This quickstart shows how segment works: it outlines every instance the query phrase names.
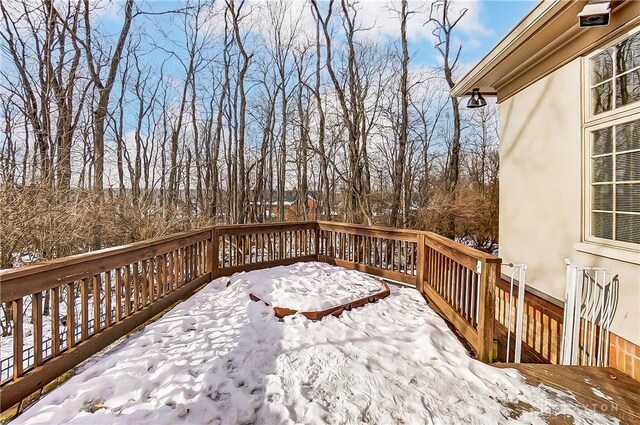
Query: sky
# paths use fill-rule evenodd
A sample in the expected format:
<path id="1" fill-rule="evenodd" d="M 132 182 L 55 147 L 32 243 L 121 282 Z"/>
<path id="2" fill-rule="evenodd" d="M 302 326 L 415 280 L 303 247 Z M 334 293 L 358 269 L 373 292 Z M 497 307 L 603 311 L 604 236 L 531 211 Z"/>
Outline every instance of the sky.
<path id="1" fill-rule="evenodd" d="M 467 33 L 468 38 L 467 42 L 471 41 L 462 52 L 462 59 L 464 63 L 473 65 L 481 59 L 500 41 L 534 8 L 538 1 L 532 0 L 481 0 L 479 3 L 479 23 L 486 32 L 480 33 L 477 38 L 472 38 L 472 34 Z"/>
<path id="2" fill-rule="evenodd" d="M 463 69 L 468 69 L 478 62 L 503 38 L 534 8 L 538 1 L 534 0 L 465 0 L 453 2 L 454 7 L 467 9 L 466 14 L 454 31 L 455 41 L 463 45 L 460 62 Z M 430 66 L 438 62 L 438 54 L 433 47 L 434 42 L 430 26 L 421 24 L 427 14 L 428 6 L 423 6 L 426 2 L 419 0 L 414 0 L 413 3 L 424 10 L 422 16 L 418 16 L 418 22 L 409 22 L 408 36 L 409 45 L 413 55 L 412 60 L 414 64 Z M 397 20 L 394 20 L 388 31 L 397 38 Z M 379 3 L 374 0 L 364 0 L 363 5 Z"/>
<path id="3" fill-rule="evenodd" d="M 456 28 L 455 33 L 458 42 L 464 45 L 461 56 L 462 63 L 470 66 L 477 62 L 487 53 L 529 12 L 536 6 L 538 0 L 461 0 L 453 2 L 453 7 L 459 9 L 467 9 L 467 13 Z M 410 19 L 408 26 L 408 36 L 413 62 L 420 65 L 433 65 L 437 60 L 437 53 L 433 48 L 433 39 L 430 26 L 423 23 L 428 15 L 429 2 L 425 0 L 409 0 L 409 9 L 423 12 Z M 397 39 L 399 32 L 399 23 L 396 13 L 389 9 L 398 6 L 400 0 L 359 0 L 360 11 L 359 16 L 361 22 L 372 30 L 367 32 L 374 37 L 390 37 Z M 185 2 L 178 0 L 138 0 L 143 9 L 156 11 L 176 9 L 184 6 Z M 122 2 L 117 0 L 108 0 L 104 9 L 106 21 L 111 20 L 117 29 L 122 15 Z M 308 0 L 287 0 L 291 2 L 292 15 L 309 8 Z M 248 5 L 264 5 L 274 0 L 245 0 Z M 303 13 L 308 21 L 303 26 L 314 28 L 310 15 L 307 10 Z M 214 8 L 223 7 L 225 1 L 217 0 Z M 257 13 L 259 21 L 264 17 L 261 13 Z M 154 29 L 152 24 L 147 30 L 153 33 Z M 324 0 L 320 0 L 321 8 Z M 340 1 L 336 1 L 336 9 Z"/>

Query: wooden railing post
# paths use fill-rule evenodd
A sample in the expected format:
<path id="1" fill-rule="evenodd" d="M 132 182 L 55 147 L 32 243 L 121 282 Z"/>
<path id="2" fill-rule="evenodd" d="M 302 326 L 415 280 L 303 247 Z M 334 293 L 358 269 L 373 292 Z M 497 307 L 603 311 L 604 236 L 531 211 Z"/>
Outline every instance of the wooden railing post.
<path id="1" fill-rule="evenodd" d="M 425 273 L 425 268 L 426 264 L 425 257 L 426 252 L 425 245 L 425 235 L 421 233 L 417 233 L 417 248 L 416 271 L 416 288 L 421 294 L 423 291 L 423 285 Z"/>
<path id="2" fill-rule="evenodd" d="M 500 264 L 495 262 L 486 262 L 478 260 L 478 267 L 481 267 L 480 274 L 480 288 L 479 301 L 478 324 L 478 359 L 485 363 L 491 363 L 493 350 L 493 330 L 495 310 L 495 290 L 500 271 Z"/>

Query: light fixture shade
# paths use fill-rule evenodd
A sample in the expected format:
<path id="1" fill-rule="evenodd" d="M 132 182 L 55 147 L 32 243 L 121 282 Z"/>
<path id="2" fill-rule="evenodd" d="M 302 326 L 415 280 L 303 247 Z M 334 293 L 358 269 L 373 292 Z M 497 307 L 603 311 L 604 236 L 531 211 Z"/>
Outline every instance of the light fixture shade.
<path id="1" fill-rule="evenodd" d="M 479 88 L 475 88 L 472 90 L 472 94 L 468 102 L 467 107 L 470 108 L 480 108 L 486 106 L 486 100 L 481 96 Z"/>

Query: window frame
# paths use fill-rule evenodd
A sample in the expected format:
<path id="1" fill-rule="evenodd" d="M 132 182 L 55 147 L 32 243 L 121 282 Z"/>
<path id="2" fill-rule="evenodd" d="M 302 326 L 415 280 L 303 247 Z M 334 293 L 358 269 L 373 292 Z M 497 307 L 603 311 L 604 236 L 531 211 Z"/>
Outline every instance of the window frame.
<path id="1" fill-rule="evenodd" d="M 620 74 L 616 74 L 612 76 L 612 97 L 613 107 L 609 110 L 595 115 L 592 110 L 592 96 L 591 89 L 596 86 L 605 83 L 601 82 L 593 86 L 591 83 L 591 66 L 590 62 L 592 58 L 621 42 L 640 32 L 640 26 L 637 26 L 594 50 L 587 55 L 583 57 L 583 81 L 584 97 L 583 108 L 584 124 L 594 124 L 604 121 L 613 119 L 620 114 L 638 109 L 640 100 L 620 107 L 615 107 L 616 93 L 616 79 L 622 75 L 637 71 L 638 67 Z M 614 53 L 612 60 L 615 65 L 616 56 Z"/>
<path id="2" fill-rule="evenodd" d="M 582 161 L 583 165 L 582 186 L 583 201 L 582 206 L 582 242 L 639 252 L 640 252 L 640 243 L 625 242 L 593 236 L 591 228 L 592 220 L 592 156 L 593 132 L 605 128 L 614 126 L 639 119 L 640 115 L 640 100 L 615 109 L 615 80 L 618 76 L 614 76 L 612 85 L 614 106 L 611 110 L 593 115 L 591 91 L 592 87 L 591 80 L 591 59 L 595 56 L 636 34 L 640 32 L 640 26 L 637 26 L 594 50 L 587 55 L 583 56 L 582 67 L 583 76 L 582 81 L 583 92 L 582 99 L 583 120 L 582 131 Z M 613 226 L 615 231 L 615 194 L 616 182 L 614 174 L 613 179 L 614 202 L 612 212 L 614 216 Z M 616 155 L 614 146 L 613 160 L 615 164 Z"/>

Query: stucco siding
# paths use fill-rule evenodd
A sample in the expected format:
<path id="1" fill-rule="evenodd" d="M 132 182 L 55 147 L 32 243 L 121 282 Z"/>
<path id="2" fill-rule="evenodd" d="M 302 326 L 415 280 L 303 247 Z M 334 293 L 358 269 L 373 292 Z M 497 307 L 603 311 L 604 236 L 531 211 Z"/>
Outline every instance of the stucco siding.
<path id="1" fill-rule="evenodd" d="M 607 266 L 620 275 L 620 295 L 618 307 L 611 330 L 637 345 L 640 344 L 640 265 L 576 251 L 574 245 L 582 240 L 582 175 L 581 60 L 576 59 L 513 96 L 500 103 L 500 216 L 499 225 L 500 239 L 499 254 L 505 261 L 528 264 L 527 284 L 560 300 L 564 299 L 566 267 L 563 260 L 568 257 L 576 264 L 584 266 Z"/>

